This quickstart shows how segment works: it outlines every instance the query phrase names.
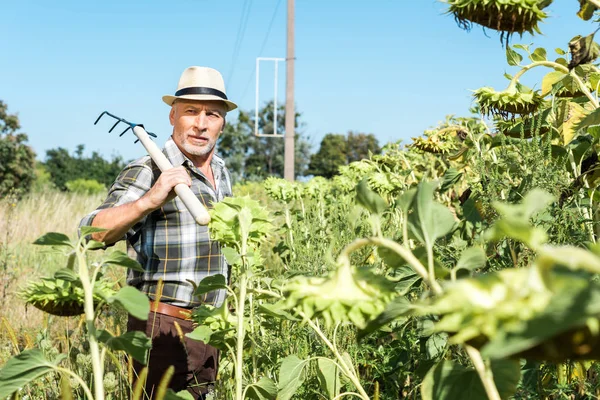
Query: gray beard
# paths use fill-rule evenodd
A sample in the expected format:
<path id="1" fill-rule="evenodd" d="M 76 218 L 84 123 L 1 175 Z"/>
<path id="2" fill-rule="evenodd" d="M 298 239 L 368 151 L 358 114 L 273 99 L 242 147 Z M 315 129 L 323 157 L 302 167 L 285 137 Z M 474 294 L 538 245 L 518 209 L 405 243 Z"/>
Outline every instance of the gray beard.
<path id="1" fill-rule="evenodd" d="M 184 150 L 189 154 L 195 156 L 206 156 L 210 154 L 210 153 L 214 148 L 215 147 L 215 143 L 208 142 L 207 145 L 200 148 L 196 146 L 190 145 L 189 143 L 185 142 L 184 141 L 183 146 Z"/>

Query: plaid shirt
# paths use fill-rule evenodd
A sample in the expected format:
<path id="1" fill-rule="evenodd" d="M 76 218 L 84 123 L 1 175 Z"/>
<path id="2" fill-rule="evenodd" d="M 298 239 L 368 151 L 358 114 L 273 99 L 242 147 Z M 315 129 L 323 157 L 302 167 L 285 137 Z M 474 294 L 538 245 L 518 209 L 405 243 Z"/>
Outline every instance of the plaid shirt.
<path id="1" fill-rule="evenodd" d="M 219 306 L 223 303 L 225 296 L 225 289 L 206 293 L 200 301 L 193 296 L 194 286 L 207 276 L 217 274 L 228 276 L 228 267 L 222 255 L 219 242 L 211 241 L 207 226 L 198 225 L 179 198 L 177 197 L 135 224 L 126 235 L 128 254 L 142 264 L 145 273 L 129 271 L 127 282 L 154 299 L 159 280 L 162 279 L 164 284 L 160 301 L 182 307 L 195 307 L 201 303 Z M 144 195 L 152 186 L 160 174 L 160 170 L 148 155 L 130 163 L 124 168 L 110 189 L 107 199 L 94 211 L 81 220 L 80 226 L 90 226 L 95 216 L 100 210 L 121 205 L 135 201 Z M 179 149 L 171 137 L 166 143 L 163 152 L 174 167 L 183 165 L 189 171 L 192 181 L 191 189 L 205 206 L 210 208 L 212 204 L 232 195 L 230 175 L 222 159 L 214 155 L 211 164 L 215 180 L 216 192 L 204 175 Z"/>

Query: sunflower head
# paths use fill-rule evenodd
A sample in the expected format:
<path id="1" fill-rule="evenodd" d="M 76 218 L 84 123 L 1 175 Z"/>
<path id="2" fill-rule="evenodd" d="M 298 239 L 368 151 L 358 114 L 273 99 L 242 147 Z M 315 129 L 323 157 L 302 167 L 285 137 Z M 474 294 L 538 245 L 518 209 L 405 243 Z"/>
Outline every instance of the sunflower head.
<path id="1" fill-rule="evenodd" d="M 41 310 L 50 314 L 60 316 L 74 316 L 84 314 L 84 292 L 80 281 L 69 281 L 57 278 L 43 278 L 36 281 L 31 281 L 18 295 L 28 303 Z M 97 280 L 94 286 L 94 301 L 95 305 L 115 294 L 110 283 L 103 280 Z"/>
<path id="2" fill-rule="evenodd" d="M 287 180 L 279 178 L 273 177 L 268 177 L 264 182 L 264 187 L 265 191 L 270 197 L 274 199 L 285 203 L 289 203 L 298 198 L 300 193 L 295 182 L 291 182 Z"/>
<path id="3" fill-rule="evenodd" d="M 319 176 L 313 178 L 305 184 L 303 191 L 304 195 L 312 199 L 319 199 L 323 197 L 330 189 L 330 182 L 326 178 Z"/>
<path id="4" fill-rule="evenodd" d="M 457 125 L 456 127 L 452 127 L 435 130 L 425 131 L 424 137 L 413 138 L 413 142 L 410 146 L 418 149 L 422 151 L 437 154 L 446 154 L 457 151 L 460 143 L 466 136 L 466 131 Z"/>
<path id="5" fill-rule="evenodd" d="M 343 263 L 327 277 L 314 277 L 298 276 L 287 282 L 284 288 L 287 308 L 293 308 L 298 307 L 309 318 L 322 317 L 328 327 L 342 322 L 350 321 L 360 328 L 364 328 L 367 322 L 383 312 L 386 305 L 393 297 L 393 283 L 365 268 L 358 268 Z"/>
<path id="6" fill-rule="evenodd" d="M 499 92 L 489 87 L 484 87 L 474 91 L 473 95 L 479 106 L 483 115 L 496 115 L 505 118 L 516 115 L 528 115 L 533 113 L 541 107 L 544 103 L 543 99 L 539 93 L 525 87 L 521 86 L 507 89 Z"/>
<path id="7" fill-rule="evenodd" d="M 501 32 L 501 39 L 506 38 L 506 42 L 513 33 L 523 34 L 526 31 L 532 34 L 535 32 L 540 33 L 538 23 L 547 17 L 548 15 L 542 10 L 550 4 L 552 0 L 447 0 L 449 7 L 447 13 L 453 14 L 458 25 L 465 30 L 470 30 L 473 23 Z"/>

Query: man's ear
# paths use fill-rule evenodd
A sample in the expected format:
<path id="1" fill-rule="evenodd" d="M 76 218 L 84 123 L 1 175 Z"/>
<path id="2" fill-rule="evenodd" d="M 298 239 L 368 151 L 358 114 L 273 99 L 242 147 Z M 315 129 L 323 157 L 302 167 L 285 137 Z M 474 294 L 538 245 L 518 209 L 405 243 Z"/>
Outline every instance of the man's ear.
<path id="1" fill-rule="evenodd" d="M 169 119 L 171 126 L 174 126 L 175 118 L 175 109 L 174 105 L 173 105 L 169 114 Z"/>
<path id="2" fill-rule="evenodd" d="M 224 132 L 223 131 L 226 125 L 226 122 L 225 118 L 224 118 L 222 126 L 220 132 Z"/>

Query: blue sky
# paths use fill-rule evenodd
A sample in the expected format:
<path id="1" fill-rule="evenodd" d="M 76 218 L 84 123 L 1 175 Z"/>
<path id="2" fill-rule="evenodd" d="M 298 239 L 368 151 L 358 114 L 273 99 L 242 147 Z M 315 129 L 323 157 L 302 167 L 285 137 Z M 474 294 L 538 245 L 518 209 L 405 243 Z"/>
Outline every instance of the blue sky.
<path id="1" fill-rule="evenodd" d="M 171 133 L 168 117 L 169 108 L 161 100 L 162 95 L 174 93 L 181 72 L 189 65 L 211 66 L 223 72 L 229 97 L 247 112 L 255 108 L 255 57 L 286 57 L 286 0 L 181 0 L 163 1 L 145 0 L 63 1 L 23 0 L 3 2 L 1 9 L 0 41 L 3 57 L 0 67 L 0 99 L 9 105 L 9 113 L 17 113 L 30 144 L 42 160 L 49 148 L 63 147 L 73 151 L 78 144 L 84 144 L 87 154 L 95 150 L 107 157 L 118 154 L 128 160 L 144 154 L 143 148 L 100 127 L 92 124 L 103 109 L 143 125 L 159 135 L 158 143 L 162 144 Z M 503 87 L 507 83 L 502 73 L 516 71 L 506 65 L 504 50 L 496 33 L 476 27 L 469 33 L 459 29 L 451 16 L 444 14 L 445 4 L 434 0 L 296 0 L 296 106 L 305 124 L 301 131 L 311 142 L 315 152 L 325 133 L 345 133 L 350 130 L 375 134 L 381 144 L 401 139 L 406 143 L 443 119 L 447 114 L 466 115 L 471 104 L 470 91 L 483 86 Z M 543 36 L 515 37 L 511 43 L 531 43 L 551 49 L 562 47 L 576 34 L 590 34 L 596 26 L 577 19 L 578 1 L 557 1 L 548 8 L 550 16 L 541 26 Z M 260 104 L 270 100 L 273 92 L 273 66 L 264 62 L 261 66 Z M 279 71 L 279 99 L 284 100 L 285 67 L 282 62 Z M 533 85 L 541 75 L 534 72 L 525 82 Z M 237 111 L 227 117 L 235 120 Z"/>

